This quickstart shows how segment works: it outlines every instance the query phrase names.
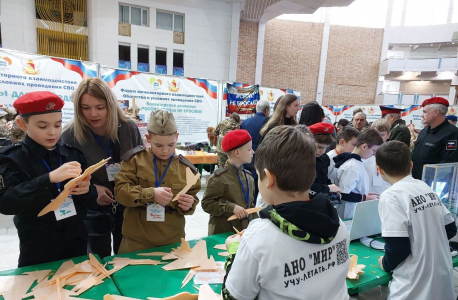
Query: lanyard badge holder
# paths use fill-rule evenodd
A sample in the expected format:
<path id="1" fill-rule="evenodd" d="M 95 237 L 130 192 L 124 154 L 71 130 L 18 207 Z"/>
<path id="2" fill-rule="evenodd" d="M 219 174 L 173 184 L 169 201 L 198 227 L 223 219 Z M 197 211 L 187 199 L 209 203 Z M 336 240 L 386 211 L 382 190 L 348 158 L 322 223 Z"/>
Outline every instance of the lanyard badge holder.
<path id="1" fill-rule="evenodd" d="M 148 203 L 146 212 L 147 214 L 147 221 L 158 222 L 164 222 L 165 220 L 165 205 L 161 205 L 156 203 Z M 169 162 L 160 180 L 158 180 L 157 167 L 156 157 L 155 155 L 153 159 L 154 163 L 155 179 L 155 186 L 156 188 L 160 187 L 161 184 L 169 168 L 174 156 L 174 153 L 171 157 Z"/>
<path id="2" fill-rule="evenodd" d="M 65 201 L 62 204 L 59 209 L 55 210 L 54 213 L 56 217 L 56 220 L 59 221 L 76 215 L 76 209 L 71 195 L 69 195 Z M 42 157 L 42 162 L 46 168 L 49 172 L 52 172 L 52 170 L 45 160 Z M 61 184 L 59 181 L 58 183 L 54 183 L 60 195 L 61 191 L 60 188 Z M 60 156 L 60 163 L 59 167 L 62 166 L 62 159 Z"/>
<path id="3" fill-rule="evenodd" d="M 247 189 L 246 194 L 241 179 L 239 175 L 236 167 L 234 165 L 235 171 L 236 173 L 241 187 L 242 191 L 246 204 L 246 208 L 249 208 L 249 186 L 247 176 L 245 172 L 243 172 L 245 176 Z M 242 165 L 242 170 L 244 170 L 243 166 Z"/>

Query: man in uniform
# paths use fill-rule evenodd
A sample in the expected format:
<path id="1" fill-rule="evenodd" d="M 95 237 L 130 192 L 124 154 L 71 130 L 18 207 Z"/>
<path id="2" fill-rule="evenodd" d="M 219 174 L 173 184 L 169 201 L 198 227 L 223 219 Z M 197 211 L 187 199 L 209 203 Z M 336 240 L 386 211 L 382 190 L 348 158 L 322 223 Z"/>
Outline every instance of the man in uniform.
<path id="1" fill-rule="evenodd" d="M 224 137 L 229 131 L 235 130 L 240 128 L 240 116 L 236 113 L 232 113 L 230 117 L 224 120 L 218 124 L 216 128 L 213 132 L 213 135 L 217 137 L 217 147 L 218 165 L 220 168 L 224 167 L 226 162 L 228 158 L 226 154 L 222 149 L 221 145 Z"/>
<path id="2" fill-rule="evenodd" d="M 406 125 L 404 120 L 401 119 L 401 114 L 403 109 L 391 107 L 384 106 L 380 106 L 382 117 L 389 123 L 391 127 L 390 132 L 391 132 L 388 141 L 397 140 L 405 143 L 409 148 L 410 142 L 411 135 L 409 130 Z"/>
<path id="3" fill-rule="evenodd" d="M 458 134 L 458 128 L 449 123 L 445 116 L 449 105 L 448 101 L 441 97 L 434 97 L 424 101 L 422 104 L 423 110 L 422 121 L 426 127 L 420 133 L 418 137 L 413 151 L 412 158 L 413 163 L 412 176 L 416 179 L 422 179 L 423 166 L 426 164 L 434 164 L 458 162 L 458 152 L 457 148 Z"/>

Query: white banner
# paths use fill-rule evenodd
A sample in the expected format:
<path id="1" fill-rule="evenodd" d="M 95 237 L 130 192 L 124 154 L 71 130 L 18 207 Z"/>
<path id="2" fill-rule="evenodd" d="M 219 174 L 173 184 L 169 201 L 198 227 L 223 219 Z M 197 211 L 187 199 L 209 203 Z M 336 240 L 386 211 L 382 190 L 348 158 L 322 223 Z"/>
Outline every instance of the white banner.
<path id="1" fill-rule="evenodd" d="M 260 100 L 266 100 L 270 101 L 270 113 L 272 116 L 274 106 L 278 98 L 286 94 L 293 94 L 297 96 L 299 99 L 299 103 L 300 101 L 300 91 L 296 91 L 284 89 L 280 89 L 267 87 L 260 87 Z M 298 115 L 300 116 L 300 111 Z"/>
<path id="2" fill-rule="evenodd" d="M 160 109 L 166 110 L 173 113 L 177 124 L 179 134 L 179 142 L 183 143 L 207 141 L 207 127 L 216 127 L 217 123 L 218 108 L 217 81 L 191 78 L 177 77 L 167 76 L 116 69 L 102 68 L 101 71 L 102 77 L 112 89 L 123 108 L 128 108 L 134 96 L 136 105 L 140 109 L 139 116 L 144 122 L 148 122 L 151 112 Z"/>
<path id="3" fill-rule="evenodd" d="M 80 82 L 85 78 L 98 76 L 96 63 L 78 61 L 67 59 L 55 58 L 0 49 L 0 103 L 4 104 L 8 107 L 12 107 L 13 102 L 21 96 L 29 92 L 38 91 L 50 91 L 60 96 L 65 102 L 63 110 L 63 126 L 72 119 L 74 114 L 73 105 L 71 97 L 72 92 L 77 89 Z"/>

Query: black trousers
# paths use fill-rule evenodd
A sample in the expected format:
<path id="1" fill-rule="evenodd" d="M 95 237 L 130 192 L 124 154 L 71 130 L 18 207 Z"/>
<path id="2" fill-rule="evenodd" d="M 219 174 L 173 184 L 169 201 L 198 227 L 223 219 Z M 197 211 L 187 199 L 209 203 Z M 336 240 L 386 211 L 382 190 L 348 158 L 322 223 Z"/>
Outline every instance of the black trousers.
<path id="1" fill-rule="evenodd" d="M 123 215 L 124 209 L 118 209 L 114 215 L 112 212 L 106 212 L 94 211 L 88 212 L 85 223 L 88 234 L 88 242 L 87 249 L 88 253 L 96 254 L 103 258 L 112 255 L 112 249 L 115 256 L 118 252 L 122 237 L 122 233 Z"/>

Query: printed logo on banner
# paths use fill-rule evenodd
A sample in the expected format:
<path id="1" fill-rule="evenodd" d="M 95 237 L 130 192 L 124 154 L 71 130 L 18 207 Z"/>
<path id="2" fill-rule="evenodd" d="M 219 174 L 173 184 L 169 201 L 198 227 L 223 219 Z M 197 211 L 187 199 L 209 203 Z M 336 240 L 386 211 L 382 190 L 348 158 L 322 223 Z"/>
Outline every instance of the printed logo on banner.
<path id="1" fill-rule="evenodd" d="M 271 101 L 275 100 L 273 91 L 271 90 L 270 90 L 267 96 L 267 100 L 270 101 Z"/>
<path id="2" fill-rule="evenodd" d="M 155 77 L 151 77 L 149 81 L 152 86 L 153 86 L 153 90 L 157 90 L 161 89 L 162 84 L 162 80 L 160 79 L 156 79 Z"/>
<path id="3" fill-rule="evenodd" d="M 36 63 L 36 65 L 32 59 L 30 59 L 27 61 L 21 60 L 21 63 L 24 67 L 23 72 L 30 75 L 39 75 L 40 73 L 39 66 L 40 68 L 40 63 Z"/>
<path id="4" fill-rule="evenodd" d="M 374 112 L 374 108 L 373 107 L 369 107 L 368 112 L 368 114 L 373 114 Z"/>
<path id="5" fill-rule="evenodd" d="M 7 67 L 12 64 L 12 60 L 8 57 L 1 57 L 0 55 L 0 67 Z"/>
<path id="6" fill-rule="evenodd" d="M 168 81 L 168 90 L 171 92 L 179 92 L 180 88 L 180 82 L 177 80 L 173 79 L 172 81 Z"/>
<path id="7" fill-rule="evenodd" d="M 453 107 L 449 107 L 447 115 L 455 115 L 456 111 L 457 110 Z"/>

